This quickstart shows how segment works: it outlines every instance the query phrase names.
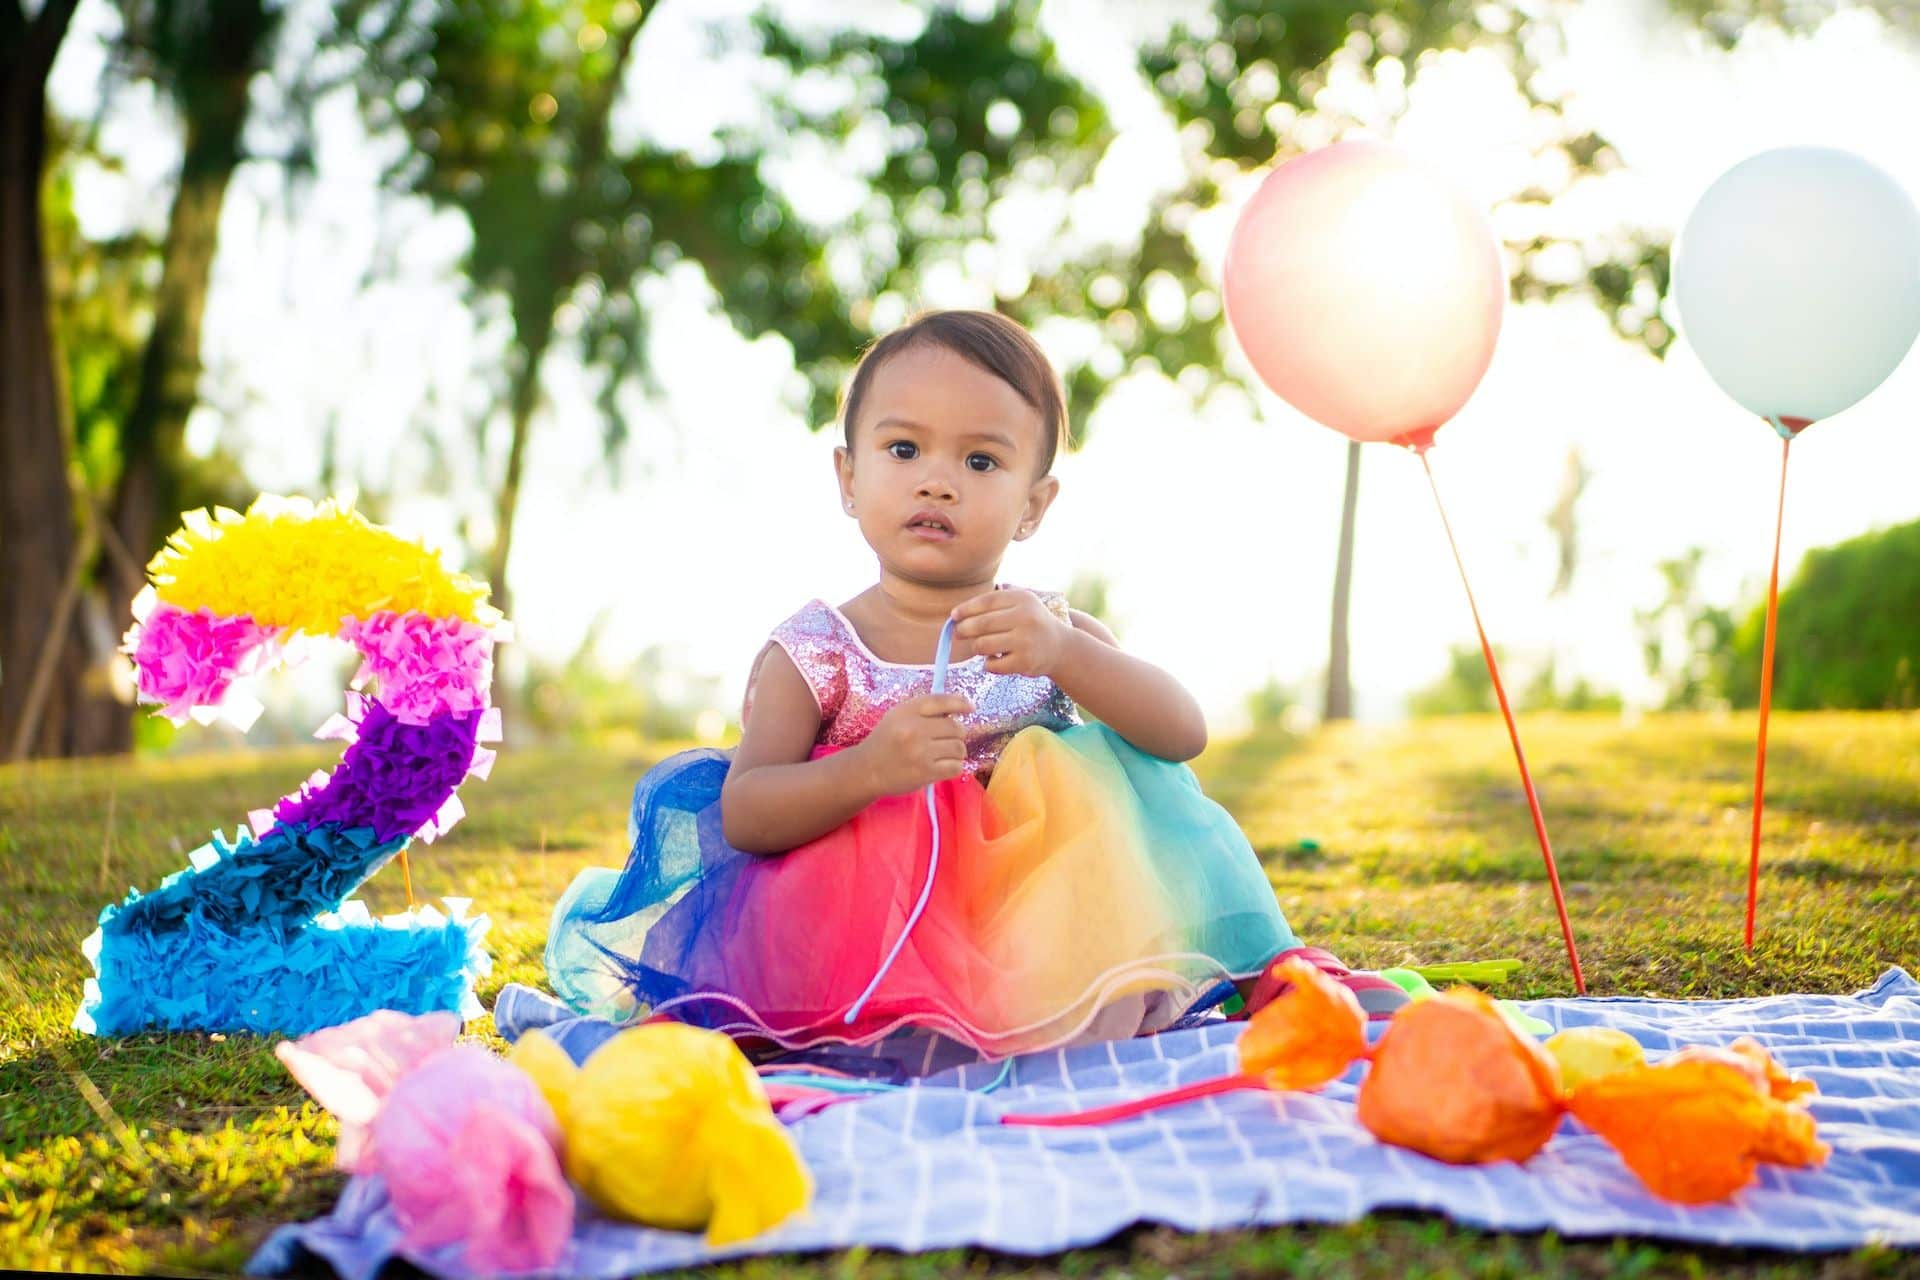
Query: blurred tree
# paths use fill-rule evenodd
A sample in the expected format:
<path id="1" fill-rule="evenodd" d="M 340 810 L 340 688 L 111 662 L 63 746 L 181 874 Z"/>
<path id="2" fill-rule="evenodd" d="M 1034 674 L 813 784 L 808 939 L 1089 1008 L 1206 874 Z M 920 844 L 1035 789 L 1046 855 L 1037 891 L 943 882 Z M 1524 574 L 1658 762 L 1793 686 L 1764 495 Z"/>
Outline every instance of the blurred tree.
<path id="1" fill-rule="evenodd" d="M 507 575 L 522 474 L 540 406 L 540 369 L 557 339 L 570 338 L 601 385 L 608 457 L 614 460 L 627 428 L 613 398 L 628 378 L 653 390 L 641 287 L 686 259 L 700 265 L 727 315 L 744 334 L 778 333 L 790 346 L 805 389 L 800 407 L 814 427 L 830 421 L 843 375 L 876 326 L 875 297 L 916 295 L 920 272 L 990 235 L 989 210 L 1017 180 L 1080 183 L 1110 138 L 1101 105 L 1061 68 L 1028 0 L 1002 6 L 977 19 L 937 5 L 915 37 L 896 39 L 868 32 L 795 30 L 765 15 L 748 31 L 713 31 L 716 43 L 755 41 L 790 76 L 766 97 L 760 124 L 729 129 L 710 153 L 696 155 L 647 143 L 616 147 L 608 123 L 626 70 L 653 11 L 629 0 L 517 3 L 505 0 L 355 1 L 348 19 L 366 37 L 361 97 L 373 128 L 401 130 L 414 146 L 393 171 L 397 183 L 463 212 L 474 233 L 466 267 L 478 301 L 504 299 L 515 336 L 501 391 L 509 431 L 485 570 L 500 602 L 508 599 Z M 881 160 L 870 175 L 871 197 L 846 224 L 821 228 L 801 220 L 762 169 L 808 139 L 830 149 L 877 127 Z M 1020 289 L 1025 316 L 1038 319 L 1051 304 Z M 835 102 L 820 104 L 821 81 L 842 87 Z M 1094 387 L 1068 378 L 1084 410 Z"/>
<path id="2" fill-rule="evenodd" d="M 516 336 L 499 391 L 509 431 L 496 499 L 490 570 L 502 592 L 544 358 L 559 339 L 601 377 L 611 458 L 625 429 L 612 397 L 626 379 L 649 380 L 639 286 L 685 259 L 696 261 L 743 332 L 779 331 L 792 346 L 811 426 L 825 423 L 847 363 L 867 337 L 900 318 L 932 272 L 956 266 L 977 277 L 1009 198 L 1065 204 L 1086 186 L 1114 136 L 1102 104 L 1064 69 L 1042 27 L 1038 0 L 930 5 L 914 35 L 812 29 L 766 14 L 751 29 L 786 79 L 764 95 L 761 124 L 731 129 L 700 154 L 612 142 L 610 114 L 649 10 L 630 0 L 350 0 L 318 10 L 318 49 L 352 48 L 369 120 L 407 141 L 396 183 L 463 212 L 474 232 L 468 268 L 479 302 L 504 302 Z M 56 659 L 38 753 L 80 746 L 78 645 L 43 646 L 45 619 L 64 626 L 98 546 L 126 545 L 108 593 L 128 595 L 138 562 L 190 498 L 180 437 L 197 391 L 199 329 L 226 185 L 242 155 L 253 77 L 277 46 L 282 8 L 269 0 L 125 0 L 115 75 L 152 81 L 179 115 L 186 154 L 159 260 L 151 335 L 117 431 L 94 419 L 77 441 L 91 493 L 112 469 L 111 530 L 70 499 L 47 302 L 40 185 L 46 157 L 44 85 L 75 0 L 0 0 L 0 386 L 0 463 L 6 464 L 0 546 L 0 740 L 15 727 L 41 648 Z M 1400 110 L 1406 84 L 1441 51 L 1480 45 L 1503 55 L 1543 120 L 1560 122 L 1542 146 L 1542 184 L 1513 194 L 1511 207 L 1536 206 L 1619 161 L 1604 140 L 1569 123 L 1539 73 L 1555 53 L 1554 8 L 1515 0 L 1353 3 L 1216 0 L 1205 16 L 1149 41 L 1139 65 L 1188 138 L 1188 181 L 1155 201 L 1140 234 L 1115 244 L 1054 235 L 1022 262 L 996 258 L 995 305 L 1039 328 L 1061 323 L 1094 335 L 1063 360 L 1077 444 L 1100 392 L 1129 367 L 1159 369 L 1200 397 L 1217 384 L 1221 360 L 1218 294 L 1201 280 L 1189 225 L 1238 175 L 1356 126 L 1321 91 L 1339 76 L 1373 85 L 1385 121 Z M 1574 245 L 1531 234 L 1511 240 L 1517 297 L 1592 296 L 1623 334 L 1664 351 L 1665 247 L 1631 231 Z M 804 223 L 762 172 L 768 161 L 836 152 L 870 154 L 868 199 L 831 227 Z M 1673 0 L 1674 7 L 1730 42 L 1751 22 L 1813 25 L 1834 6 Z M 1336 601 L 1349 592 L 1357 452 L 1351 460 Z M 298 113 L 318 95 L 303 65 L 286 97 Z M 1883 4 L 1894 25 L 1911 32 L 1912 14 Z M 118 627 L 125 610 L 106 596 L 105 616 Z M 1336 608 L 1335 651 L 1346 631 Z"/>
<path id="3" fill-rule="evenodd" d="M 1362 6 L 1343 0 L 1215 0 L 1202 21 L 1176 23 L 1141 53 L 1140 67 L 1188 140 L 1186 187 L 1159 207 L 1148 237 L 1178 235 L 1193 211 L 1212 205 L 1236 178 L 1353 133 L 1388 134 L 1406 106 L 1411 83 L 1446 51 L 1481 48 L 1500 57 L 1543 126 L 1534 183 L 1514 191 L 1502 202 L 1519 210 L 1540 210 L 1581 181 L 1617 168 L 1622 161 L 1607 140 L 1570 117 L 1545 72 L 1563 48 L 1555 7 L 1522 0 L 1394 0 Z M 1548 300 L 1564 295 L 1586 296 L 1608 316 L 1617 332 L 1660 357 L 1673 338 L 1658 312 L 1668 284 L 1668 249 L 1657 236 L 1633 227 L 1573 241 L 1553 235 L 1542 217 L 1505 218 L 1506 226 L 1528 229 L 1507 239 L 1515 300 Z M 1350 444 L 1335 579 L 1325 708 L 1328 720 L 1351 714 L 1347 635 L 1360 448 Z M 1217 307 L 1192 324 L 1207 367 L 1221 368 Z M 1334 81 L 1359 92 L 1327 93 Z"/>
<path id="4" fill-rule="evenodd" d="M 1297 689 L 1271 674 L 1262 686 L 1246 697 L 1245 704 L 1251 728 L 1258 731 L 1281 727 L 1288 720 L 1288 713 L 1299 704 Z"/>
<path id="5" fill-rule="evenodd" d="M 24 0 L 0 0 L 0 760 L 19 754 L 67 754 L 78 746 L 72 714 L 81 677 L 82 654 L 79 646 L 46 642 L 51 618 L 60 609 L 65 619 L 84 576 L 67 468 L 68 434 L 59 394 L 54 338 L 49 319 L 42 191 L 48 148 L 46 85 L 78 0 L 44 0 L 30 16 Z M 27 726 L 30 699 L 39 699 L 34 726 Z"/>
<path id="6" fill-rule="evenodd" d="M 1920 8 L 1910 0 L 1668 0 L 1673 11 L 1692 20 L 1724 49 L 1732 49 L 1748 28 L 1756 24 L 1772 26 L 1791 32 L 1814 29 L 1836 13 L 1847 10 L 1868 10 L 1878 15 L 1891 29 L 1908 37 L 1920 36 Z"/>
<path id="7" fill-rule="evenodd" d="M 163 243 L 134 227 L 120 235 L 96 239 L 85 236 L 74 208 L 74 183 L 83 164 L 110 170 L 122 167 L 117 159 L 99 151 L 91 137 L 56 126 L 45 213 L 50 299 L 66 402 L 72 426 L 72 472 L 75 484 L 90 513 L 107 512 L 123 486 L 129 460 L 123 449 L 126 426 L 142 391 L 142 369 L 152 358 L 152 327 L 160 285 L 167 276 Z M 244 502 L 250 492 L 238 461 L 220 441 L 200 454 L 177 447 L 150 460 L 179 509 Z M 143 557 L 177 524 L 177 511 L 139 541 L 129 545 L 111 524 L 101 525 L 103 562 L 82 605 L 117 641 L 128 622 L 124 585 L 110 580 L 109 569 L 138 570 L 144 583 Z M 126 719 L 124 706 L 113 715 Z"/>
<path id="8" fill-rule="evenodd" d="M 1661 601 L 1650 609 L 1636 610 L 1633 616 L 1641 637 L 1645 667 L 1661 688 L 1663 709 L 1692 709 L 1724 705 L 1734 621 L 1731 611 L 1701 598 L 1700 574 L 1705 552 L 1696 546 L 1677 558 L 1663 561 L 1657 566 L 1667 588 Z"/>
<path id="9" fill-rule="evenodd" d="M 1778 607 L 1773 698 L 1780 709 L 1910 709 L 1920 706 L 1920 525 L 1918 521 L 1863 535 L 1832 546 L 1810 550 L 1781 592 Z M 1720 646 L 1709 655 L 1734 706 L 1757 706 L 1764 627 L 1764 605 L 1755 605 L 1738 626 L 1711 636 Z"/>
<path id="10" fill-rule="evenodd" d="M 1112 615 L 1110 597 L 1111 584 L 1106 575 L 1095 572 L 1085 572 L 1074 575 L 1066 593 L 1069 606 L 1091 616 L 1104 624 L 1118 636 L 1119 630 Z"/>
<path id="11" fill-rule="evenodd" d="M 1557 553 L 1556 573 L 1549 594 L 1557 596 L 1569 591 L 1578 566 L 1577 507 L 1592 474 L 1583 461 L 1577 445 L 1570 445 L 1560 490 L 1545 522 L 1554 536 Z"/>
<path id="12" fill-rule="evenodd" d="M 1561 688 L 1557 672 L 1557 663 L 1550 658 L 1521 693 L 1517 706 L 1520 711 L 1622 711 L 1625 702 L 1619 694 L 1596 687 L 1584 677 L 1576 677 L 1569 687 Z"/>
<path id="13" fill-rule="evenodd" d="M 244 156 L 243 137 L 251 111 L 253 78 L 268 62 L 281 21 L 281 6 L 262 0 L 120 0 L 122 26 L 109 67 L 113 81 L 149 83 L 175 111 L 182 137 L 182 160 L 159 253 L 158 282 L 151 299 L 151 327 L 140 358 L 132 398 L 118 422 L 118 470 L 108 503 L 113 527 L 130 556 L 109 558 L 110 616 L 126 622 L 132 597 L 145 585 L 145 561 L 177 524 L 181 511 L 201 504 L 188 477 L 194 467 L 185 446 L 186 423 L 199 398 L 202 326 L 227 189 Z"/>
<path id="14" fill-rule="evenodd" d="M 131 401 L 152 304 L 157 245 L 139 232 L 94 241 L 83 234 L 74 207 L 74 176 L 83 163 L 113 167 L 85 138 L 56 122 L 50 129 L 50 157 L 43 204 L 49 308 L 72 455 L 67 471 L 84 547 L 130 559 L 102 514 L 120 473 L 119 432 Z M 96 566 L 83 557 L 58 629 L 42 618 L 42 632 L 69 648 L 63 660 L 81 673 L 78 683 L 61 691 L 66 710 L 62 753 L 83 754 L 123 749 L 131 742 L 132 718 L 124 701 L 131 691 L 112 687 L 110 657 L 118 642 L 119 614 L 108 602 Z"/>
<path id="15" fill-rule="evenodd" d="M 927 5 L 921 29 L 904 38 L 849 27 L 807 28 L 770 6 L 752 24 L 761 48 L 788 76 L 764 94 L 765 121 L 729 129 L 712 155 L 613 145 L 607 122 L 650 10 L 630 0 L 509 4 L 504 0 L 353 0 L 348 23 L 364 36 L 363 100 L 374 127 L 398 127 L 415 147 L 395 171 L 403 185 L 463 211 L 474 231 L 468 271 L 479 299 L 505 299 L 516 336 L 502 391 L 509 437 L 495 499 L 487 573 L 503 601 L 521 478 L 540 402 L 540 366 L 556 339 L 572 328 L 584 363 L 600 375 L 610 461 L 626 430 L 612 399 L 625 378 L 650 383 L 640 285 L 686 257 L 698 262 L 739 330 L 783 335 L 806 388 L 806 421 L 823 426 L 851 358 L 870 335 L 904 318 L 930 272 L 947 265 L 994 276 L 995 306 L 1038 330 L 1066 324 L 1093 339 L 1060 344 L 1071 413 L 1069 448 L 1082 442 L 1093 405 L 1123 371 L 1157 369 L 1201 398 L 1218 385 L 1223 368 L 1219 294 L 1204 279 L 1189 229 L 1237 177 L 1359 128 L 1389 126 L 1404 108 L 1408 83 L 1445 51 L 1483 47 L 1501 57 L 1543 126 L 1534 180 L 1504 202 L 1535 217 L 1508 217 L 1515 299 L 1590 298 L 1623 336 L 1662 356 L 1673 336 L 1658 313 L 1668 285 L 1667 244 L 1637 227 L 1561 239 L 1537 213 L 1575 185 L 1621 165 L 1608 141 L 1568 116 L 1546 70 L 1562 49 L 1556 6 L 1523 0 L 1215 1 L 1201 19 L 1171 22 L 1139 51 L 1139 67 L 1186 138 L 1187 180 L 1155 200 L 1139 233 L 1114 244 L 1072 235 L 1066 198 L 1088 184 L 1114 136 L 1103 105 L 1062 66 L 1042 24 L 1039 0 Z M 856 142 L 869 156 L 866 199 L 833 227 L 804 223 L 764 174 L 767 160 L 803 154 L 845 157 Z M 1346 632 L 1360 453 L 1350 450 L 1331 630 L 1327 714 L 1350 711 Z M 1024 261 L 993 251 L 998 211 L 1022 196 L 1056 214 L 1056 232 Z M 1373 110 L 1350 116 L 1321 91 L 1338 75 L 1373 85 Z M 741 33 L 715 26 L 715 47 L 738 47 Z M 1717 8 L 1699 2 L 1681 9 L 1703 20 Z"/>
<path id="16" fill-rule="evenodd" d="M 713 716 L 721 681 L 715 677 L 688 678 L 681 661 L 658 646 L 650 646 L 617 667 L 610 664 L 599 649 L 610 614 L 604 611 L 595 617 L 574 653 L 560 661 L 530 658 L 522 713 L 530 729 L 544 740 L 607 745 L 692 739 L 700 736 L 702 716 Z"/>
<path id="17" fill-rule="evenodd" d="M 1408 713 L 1417 718 L 1492 712 L 1496 707 L 1491 679 L 1483 655 L 1476 646 L 1450 646 L 1447 671 L 1434 682 L 1410 694 L 1407 700 Z M 1497 657 L 1505 657 L 1496 647 Z"/>
<path id="18" fill-rule="evenodd" d="M 28 391 L 43 379 L 64 374 L 66 395 L 6 421 L 5 436 L 30 447 L 28 458 L 5 469 L 23 488 L 6 496 L 0 555 L 29 554 L 32 566 L 0 576 L 0 610 L 11 620 L 0 636 L 0 752 L 19 742 L 29 756 L 124 751 L 132 744 L 132 713 L 105 681 L 106 662 L 144 578 L 144 564 L 184 507 L 210 495 L 227 498 L 222 457 L 196 464 L 184 449 L 185 423 L 198 397 L 200 331 L 226 186 L 238 162 L 252 76 L 262 65 L 279 19 L 261 0 L 124 0 L 107 86 L 137 79 L 153 84 L 176 111 L 184 134 L 183 160 L 164 239 L 157 248 L 134 236 L 92 245 L 79 232 L 66 179 L 56 179 L 54 207 L 40 206 L 40 181 L 31 182 L 33 217 L 0 225 L 11 273 L 37 259 L 36 283 L 0 287 L 9 301 L 39 311 L 16 330 L 25 346 L 0 360 L 0 382 Z M 44 174 L 54 136 L 44 112 L 44 78 L 74 5 L 50 2 L 28 26 L 16 0 L 0 2 L 0 58 L 10 112 L 40 47 L 48 61 L 37 73 L 31 123 L 1 125 L 11 149 L 32 135 L 31 162 Z M 10 148 L 0 198 L 9 208 L 27 196 Z M 63 353 L 34 337 L 51 313 Z M 74 138 L 58 157 L 92 153 L 89 141 Z M 52 413 L 52 434 L 34 415 Z"/>
<path id="19" fill-rule="evenodd" d="M 1352 690 L 1350 665 L 1349 624 L 1353 556 L 1356 525 L 1361 444 L 1357 441 L 1348 440 L 1341 517 L 1330 624 L 1328 672 L 1324 688 L 1323 721 L 1349 720 L 1352 714 Z"/>

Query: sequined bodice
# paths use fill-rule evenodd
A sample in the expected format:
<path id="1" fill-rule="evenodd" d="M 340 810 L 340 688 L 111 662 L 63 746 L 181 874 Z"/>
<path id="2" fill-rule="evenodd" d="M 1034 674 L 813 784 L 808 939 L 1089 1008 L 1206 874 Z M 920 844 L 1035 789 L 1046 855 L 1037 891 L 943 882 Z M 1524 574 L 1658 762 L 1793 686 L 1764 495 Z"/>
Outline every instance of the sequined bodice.
<path id="1" fill-rule="evenodd" d="M 870 652 L 842 612 L 816 598 L 778 626 L 771 637 L 791 658 L 819 702 L 822 720 L 817 743 L 847 747 L 864 739 L 888 710 L 909 698 L 932 692 L 933 665 L 891 663 Z M 991 768 L 1004 744 L 1019 730 L 1036 724 L 1057 730 L 1081 722 L 1073 703 L 1050 678 L 990 673 L 981 654 L 948 666 L 947 690 L 969 698 L 975 709 L 960 720 L 968 741 L 967 773 Z M 1064 598 L 1056 593 L 1037 593 L 1063 621 L 1067 616 Z"/>

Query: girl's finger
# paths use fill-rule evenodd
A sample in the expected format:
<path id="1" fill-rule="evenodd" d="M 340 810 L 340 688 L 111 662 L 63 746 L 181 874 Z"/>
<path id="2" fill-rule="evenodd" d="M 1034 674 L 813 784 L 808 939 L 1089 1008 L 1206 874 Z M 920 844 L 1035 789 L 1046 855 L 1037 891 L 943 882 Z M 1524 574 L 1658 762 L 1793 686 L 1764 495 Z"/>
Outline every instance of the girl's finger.
<path id="1" fill-rule="evenodd" d="M 921 714 L 930 717 L 944 717 L 969 714 L 972 710 L 972 703 L 965 696 L 956 694 L 926 695 L 921 704 Z"/>
<path id="2" fill-rule="evenodd" d="M 1019 593 L 992 591 L 971 598 L 955 608 L 950 616 L 957 620 L 962 620 L 1015 607 L 1020 603 Z M 961 629 L 956 625 L 956 633 Z"/>
<path id="3" fill-rule="evenodd" d="M 1001 628 L 969 637 L 974 653 L 1001 653 L 1015 647 L 1020 637 L 1016 630 Z"/>
<path id="4" fill-rule="evenodd" d="M 1005 621 L 997 612 L 971 615 L 965 620 L 955 625 L 954 633 L 957 638 L 965 638 L 977 636 L 1004 625 Z"/>

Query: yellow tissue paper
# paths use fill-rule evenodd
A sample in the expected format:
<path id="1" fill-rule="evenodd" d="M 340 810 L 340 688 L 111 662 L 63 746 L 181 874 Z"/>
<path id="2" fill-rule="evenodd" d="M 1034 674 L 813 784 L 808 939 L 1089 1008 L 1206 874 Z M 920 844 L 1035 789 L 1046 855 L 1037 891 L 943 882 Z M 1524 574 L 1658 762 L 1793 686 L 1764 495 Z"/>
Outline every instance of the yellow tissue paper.
<path id="1" fill-rule="evenodd" d="M 554 1042 L 536 1030 L 520 1037 L 508 1059 L 532 1077 L 558 1117 L 564 1140 L 563 1162 L 568 1176 L 595 1205 L 611 1215 L 650 1226 L 682 1230 L 705 1229 L 708 1243 L 719 1247 L 758 1235 L 808 1207 L 813 1182 L 789 1134 L 775 1117 L 757 1074 L 732 1041 L 717 1033 L 670 1021 L 627 1028 L 591 1054 L 581 1069 Z"/>
<path id="2" fill-rule="evenodd" d="M 1644 1049 L 1633 1037 L 1617 1029 L 1587 1025 L 1563 1031 L 1549 1038 L 1543 1046 L 1559 1065 L 1563 1086 L 1570 1091 L 1590 1081 L 1645 1065 Z"/>
<path id="3" fill-rule="evenodd" d="M 227 508 L 191 512 L 148 566 L 159 599 L 186 610 L 205 608 L 224 616 L 248 615 L 264 627 L 297 629 L 313 635 L 334 635 L 345 617 L 364 619 L 382 610 L 419 612 L 437 618 L 457 618 L 492 627 L 501 617 L 486 601 L 489 588 L 464 574 L 450 572 L 431 549 L 370 523 L 362 515 L 329 499 L 318 502 L 267 494 L 253 502 L 244 516 Z"/>

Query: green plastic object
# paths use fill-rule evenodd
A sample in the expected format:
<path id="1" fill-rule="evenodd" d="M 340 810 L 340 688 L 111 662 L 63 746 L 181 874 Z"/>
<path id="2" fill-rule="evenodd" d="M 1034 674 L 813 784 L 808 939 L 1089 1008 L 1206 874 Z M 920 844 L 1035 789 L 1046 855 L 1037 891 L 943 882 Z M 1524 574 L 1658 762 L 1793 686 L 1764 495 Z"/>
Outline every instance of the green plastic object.
<path id="1" fill-rule="evenodd" d="M 1397 967 L 1378 971 L 1379 976 L 1391 982 L 1416 999 L 1423 998 L 1436 994 L 1435 990 L 1420 970 L 1403 967 Z"/>
<path id="2" fill-rule="evenodd" d="M 1472 969 L 1474 964 L 1413 968 L 1392 968 L 1379 971 L 1379 975 L 1404 990 L 1415 1001 L 1432 997 L 1438 994 L 1427 978 L 1437 969 L 1450 972 L 1457 969 Z M 1531 1035 L 1552 1035 L 1555 1029 L 1551 1024 L 1527 1014 L 1511 1001 L 1495 1000 L 1496 1007 L 1513 1023 Z M 1519 966 L 1519 961 L 1477 962 L 1489 965 L 1507 965 L 1506 973 Z M 1447 977 L 1447 981 L 1470 981 L 1470 979 Z"/>
<path id="3" fill-rule="evenodd" d="M 1461 962 L 1413 967 L 1411 971 L 1422 976 L 1430 982 L 1465 982 L 1478 986 L 1503 984 L 1524 963 L 1517 959 L 1494 960 Z"/>

